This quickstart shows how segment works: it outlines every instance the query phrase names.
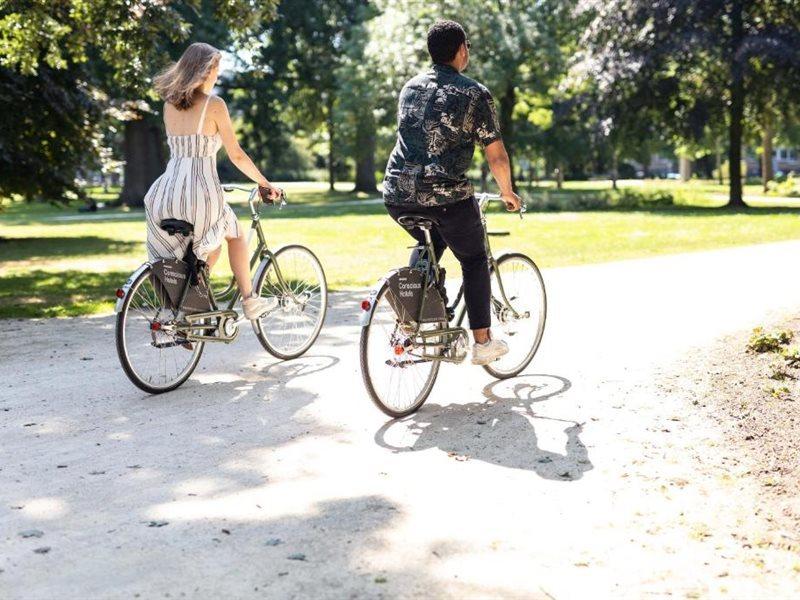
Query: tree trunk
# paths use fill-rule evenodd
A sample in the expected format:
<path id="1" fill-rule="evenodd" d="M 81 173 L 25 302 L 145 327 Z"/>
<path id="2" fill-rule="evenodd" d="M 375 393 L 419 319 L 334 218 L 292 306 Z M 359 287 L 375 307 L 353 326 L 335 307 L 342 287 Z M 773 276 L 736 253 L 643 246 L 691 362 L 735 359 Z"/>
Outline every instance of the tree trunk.
<path id="1" fill-rule="evenodd" d="M 487 192 L 488 180 L 489 169 L 488 165 L 484 159 L 481 164 L 480 189 L 482 194 Z"/>
<path id="2" fill-rule="evenodd" d="M 686 157 L 682 156 L 679 159 L 679 172 L 681 181 L 686 182 L 690 180 L 692 175 L 692 161 Z"/>
<path id="3" fill-rule="evenodd" d="M 332 95 L 329 94 L 327 100 L 327 113 L 326 124 L 329 144 L 328 153 L 328 172 L 329 190 L 334 191 L 334 186 L 336 177 L 335 172 L 334 132 L 333 99 Z"/>
<path id="4" fill-rule="evenodd" d="M 166 164 L 162 130 L 152 117 L 143 114 L 140 119 L 127 121 L 124 127 L 124 139 L 123 148 L 125 164 L 124 169 L 124 185 L 118 201 L 132 207 L 142 207 L 144 203 L 144 198 L 152 183 L 164 172 Z"/>
<path id="5" fill-rule="evenodd" d="M 744 99 L 745 95 L 743 66 L 741 58 L 737 55 L 744 37 L 743 22 L 743 0 L 734 0 L 731 13 L 732 32 L 730 54 L 731 52 L 731 64 L 729 146 L 728 154 L 730 183 L 728 207 L 744 207 L 742 184 L 741 159 L 743 128 Z"/>
<path id="6" fill-rule="evenodd" d="M 766 194 L 768 190 L 768 183 L 774 179 L 773 158 L 773 147 L 774 129 L 771 115 L 767 114 L 764 119 L 762 149 L 762 178 L 763 190 Z"/>
<path id="7" fill-rule="evenodd" d="M 716 140 L 715 145 L 715 154 L 716 160 L 715 164 L 717 172 L 718 181 L 719 185 L 724 185 L 724 180 L 722 172 L 722 152 L 720 140 Z"/>
<path id="8" fill-rule="evenodd" d="M 356 128 L 356 142 L 354 151 L 356 164 L 355 175 L 355 183 L 354 192 L 376 193 L 377 187 L 375 172 L 375 154 L 377 145 L 375 121 L 371 110 L 367 110 L 357 119 Z"/>
<path id="9" fill-rule="evenodd" d="M 618 175 L 618 155 L 615 149 L 612 153 L 612 168 L 611 170 L 612 186 L 613 191 L 618 189 L 617 183 Z"/>
<path id="10" fill-rule="evenodd" d="M 511 175 L 512 188 L 516 193 L 517 189 L 513 158 L 514 140 L 513 110 L 516 103 L 516 89 L 514 83 L 509 81 L 506 86 L 504 94 L 500 101 L 500 113 L 499 117 L 501 130 L 509 160 Z"/>
<path id="11" fill-rule="evenodd" d="M 564 180 L 564 165 L 562 161 L 560 161 L 556 169 L 556 177 L 557 189 L 562 189 Z"/>

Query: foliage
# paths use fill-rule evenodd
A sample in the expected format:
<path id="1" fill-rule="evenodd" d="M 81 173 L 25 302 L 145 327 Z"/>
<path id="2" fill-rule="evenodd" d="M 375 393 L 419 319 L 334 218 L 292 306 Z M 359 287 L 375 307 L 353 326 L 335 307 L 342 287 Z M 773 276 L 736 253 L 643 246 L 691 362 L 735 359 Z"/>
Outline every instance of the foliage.
<path id="1" fill-rule="evenodd" d="M 772 195 L 787 197 L 800 197 L 800 177 L 793 173 L 789 173 L 783 181 L 770 181 L 768 184 L 768 192 Z"/>
<path id="2" fill-rule="evenodd" d="M 81 170 L 96 166 L 104 145 L 101 141 L 110 119 L 101 117 L 106 110 L 122 108 L 123 100 L 132 100 L 135 110 L 145 107 L 152 73 L 164 64 L 177 47 L 188 39 L 196 22 L 202 23 L 201 30 L 209 35 L 212 30 L 223 31 L 222 39 L 232 39 L 232 32 L 244 32 L 253 21 L 271 10 L 276 0 L 260 1 L 257 6 L 248 0 L 169 0 L 161 2 L 131 2 L 127 0 L 73 0 L 58 2 L 43 0 L 6 0 L 0 4 L 0 78 L 4 87 L 1 101 L 5 116 L 23 112 L 25 121 L 4 118 L 0 192 L 20 194 L 28 198 L 44 197 L 61 198 L 68 192 L 78 193 L 74 180 Z M 18 177 L 5 166 L 31 164 L 26 177 Z M 10 144 L 18 136 L 24 143 Z"/>
<path id="3" fill-rule="evenodd" d="M 769 90 L 777 104 L 791 105 L 800 84 L 800 2 L 796 0 L 764 0 L 758 3 L 739 0 L 707 0 L 703 2 L 632 0 L 584 0 L 581 11 L 593 17 L 583 37 L 586 53 L 582 64 L 586 75 L 599 81 L 603 105 L 625 107 L 619 114 L 621 121 L 634 124 L 643 119 L 654 119 L 679 144 L 685 145 L 690 152 L 699 145 L 710 146 L 727 124 L 729 161 L 732 166 L 730 202 L 742 205 L 739 165 L 743 137 L 745 104 L 758 102 L 764 95 L 762 91 Z"/>
<path id="4" fill-rule="evenodd" d="M 0 197 L 23 193 L 27 198 L 46 199 L 62 199 L 66 193 L 74 197 L 83 195 L 75 180 L 80 171 L 91 164 L 96 142 L 94 122 L 99 115 L 92 93 L 82 81 L 83 69 L 79 66 L 63 69 L 54 69 L 46 64 L 39 66 L 37 75 L 26 75 L 7 68 L 0 68 L 0 112 L 5 116 L 0 123 Z"/>
<path id="5" fill-rule="evenodd" d="M 250 69 L 233 76 L 226 86 L 235 90 L 235 106 L 249 126 L 244 131 L 244 145 L 258 156 L 265 156 L 274 165 L 279 165 L 282 142 L 291 134 L 299 134 L 311 138 L 325 131 L 331 187 L 335 178 L 337 163 L 336 153 L 338 141 L 336 137 L 335 109 L 340 96 L 339 68 L 344 61 L 343 46 L 347 33 L 369 14 L 367 0 L 329 0 L 322 2 L 311 0 L 294 0 L 279 4 L 274 19 L 271 15 L 259 24 L 259 34 L 251 49 Z"/>
<path id="6" fill-rule="evenodd" d="M 757 327 L 753 331 L 747 346 L 748 350 L 756 353 L 775 352 L 780 351 L 782 347 L 790 343 L 793 338 L 793 332 L 786 330 L 767 332 L 761 327 Z"/>
<path id="7" fill-rule="evenodd" d="M 567 194 L 545 191 L 541 194 L 531 194 L 527 192 L 522 192 L 523 197 L 527 197 L 527 204 L 531 210 L 552 211 L 588 211 L 618 209 L 628 210 L 668 208 L 674 206 L 674 197 L 669 191 L 661 190 L 642 192 L 626 188 L 616 191 L 605 191 L 597 192 L 587 191 Z"/>

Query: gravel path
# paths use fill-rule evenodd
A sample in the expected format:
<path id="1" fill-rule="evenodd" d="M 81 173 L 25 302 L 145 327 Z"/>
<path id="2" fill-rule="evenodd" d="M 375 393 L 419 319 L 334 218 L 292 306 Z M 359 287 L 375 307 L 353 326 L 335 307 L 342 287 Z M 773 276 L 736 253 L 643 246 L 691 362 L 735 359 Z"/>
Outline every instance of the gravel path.
<path id="1" fill-rule="evenodd" d="M 38 321 L 0 321 L 0 597 L 4 598 L 351 597 L 639 598 L 654 594 L 682 597 L 791 598 L 800 593 L 800 555 L 770 515 L 778 508 L 747 461 L 753 449 L 736 443 L 708 392 L 709 366 L 727 335 L 743 336 L 756 324 L 781 321 L 800 306 L 800 280 L 793 276 L 800 241 L 546 271 L 551 313 L 544 344 L 525 376 L 499 383 L 472 366 L 444 366 L 427 406 L 411 418 L 392 424 L 373 408 L 363 392 L 357 362 L 358 294 L 333 294 L 325 333 L 306 357 L 283 364 L 266 355 L 248 330 L 232 347 L 210 346 L 195 377 L 175 393 L 151 398 L 132 387 L 120 371 L 113 347 L 112 317 Z"/>

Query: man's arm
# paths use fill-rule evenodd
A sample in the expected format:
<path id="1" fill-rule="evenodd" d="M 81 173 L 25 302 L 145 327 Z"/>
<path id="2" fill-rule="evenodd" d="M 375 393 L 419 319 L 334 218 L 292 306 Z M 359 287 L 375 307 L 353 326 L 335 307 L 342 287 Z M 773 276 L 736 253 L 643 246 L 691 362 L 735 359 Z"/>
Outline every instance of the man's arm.
<path id="1" fill-rule="evenodd" d="M 485 146 L 484 151 L 486 159 L 492 174 L 500 189 L 500 194 L 502 199 L 506 205 L 507 210 L 512 211 L 516 211 L 520 209 L 521 199 L 513 190 L 511 176 L 511 169 L 508 155 L 502 140 L 499 139 Z"/>

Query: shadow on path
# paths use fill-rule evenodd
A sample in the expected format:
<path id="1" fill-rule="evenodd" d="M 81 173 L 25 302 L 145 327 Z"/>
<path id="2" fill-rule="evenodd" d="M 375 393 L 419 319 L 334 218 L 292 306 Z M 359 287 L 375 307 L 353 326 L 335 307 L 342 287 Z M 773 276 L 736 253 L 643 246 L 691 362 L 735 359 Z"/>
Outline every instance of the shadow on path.
<path id="1" fill-rule="evenodd" d="M 483 402 L 456 403 L 445 405 L 427 404 L 417 413 L 404 419 L 386 423 L 375 433 L 375 441 L 381 446 L 398 452 L 427 450 L 437 448 L 458 460 L 478 460 L 503 467 L 532 471 L 543 478 L 560 481 L 579 480 L 585 472 L 593 468 L 586 448 L 580 439 L 584 425 L 573 420 L 537 415 L 531 405 L 554 399 L 571 388 L 571 382 L 561 376 L 538 374 L 490 383 L 482 391 L 487 400 Z M 566 437 L 563 453 L 546 450 L 540 447 L 535 425 L 536 420 L 569 424 L 563 431 Z M 411 444 L 396 445 L 386 439 L 401 434 L 404 442 L 409 436 L 413 438 Z"/>

